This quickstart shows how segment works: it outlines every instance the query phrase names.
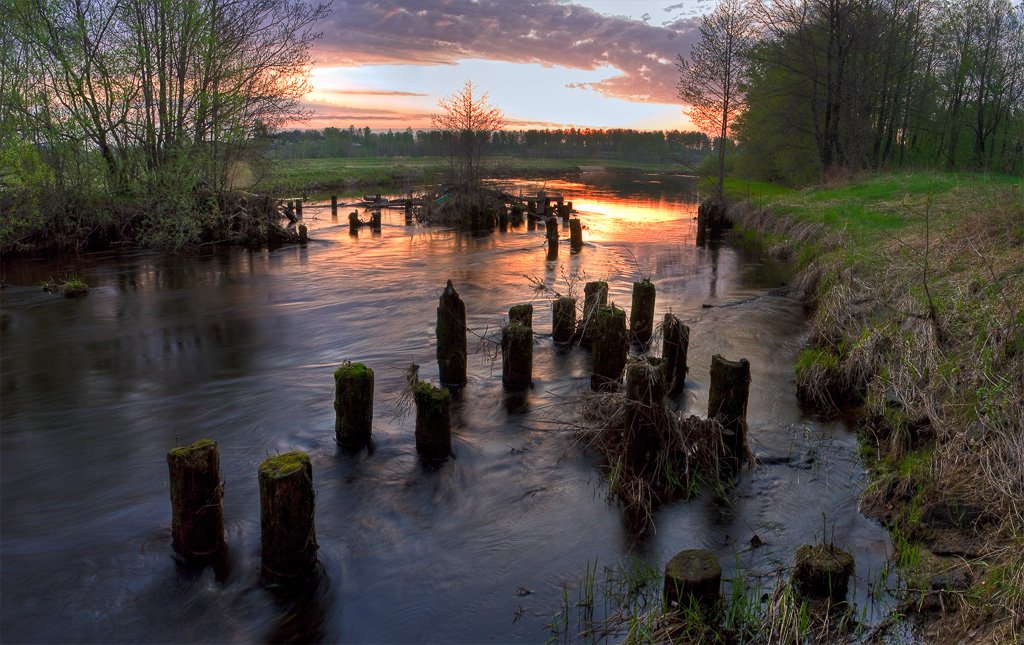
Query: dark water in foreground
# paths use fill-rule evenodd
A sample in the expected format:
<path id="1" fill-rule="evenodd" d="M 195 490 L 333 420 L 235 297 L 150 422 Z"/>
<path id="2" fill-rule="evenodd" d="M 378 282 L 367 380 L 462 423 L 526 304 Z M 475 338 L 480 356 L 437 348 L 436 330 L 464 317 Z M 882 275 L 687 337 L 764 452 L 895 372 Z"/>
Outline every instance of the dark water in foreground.
<path id="1" fill-rule="evenodd" d="M 324 209 L 306 208 L 313 239 L 308 246 L 256 252 L 233 249 L 186 256 L 149 253 L 100 254 L 69 260 L 7 262 L 0 318 L 2 434 L 0 641 L 14 642 L 245 642 L 290 639 L 332 642 L 543 641 L 566 582 L 574 586 L 589 564 L 616 564 L 634 555 L 660 566 L 680 548 L 707 547 L 719 554 L 727 578 L 739 567 L 750 577 L 788 566 L 797 545 L 822 538 L 823 527 L 858 558 L 856 601 L 872 616 L 868 592 L 890 549 L 886 531 L 855 511 L 864 479 L 852 432 L 841 422 L 822 423 L 797 409 L 791 371 L 806 328 L 797 303 L 765 293 L 788 277 L 784 268 L 726 244 L 715 250 L 695 247 L 695 207 L 681 186 L 637 183 L 610 186 L 547 182 L 581 209 L 587 247 L 571 257 L 565 240 L 557 263 L 545 261 L 543 231 L 513 230 L 481 236 L 403 225 L 400 213 L 385 211 L 383 233 L 355 238 Z M 607 500 L 595 457 L 571 446 L 571 434 L 545 425 L 588 383 L 588 353 L 556 350 L 550 342 L 551 309 L 523 275 L 536 276 L 564 292 L 566 275 L 609 280 L 612 300 L 628 309 L 631 284 L 643 270 L 658 286 L 657 318 L 670 309 L 691 325 L 690 376 L 679 406 L 704 413 L 711 354 L 749 358 L 754 373 L 749 408 L 752 449 L 767 465 L 744 471 L 728 506 L 705 496 L 667 506 L 656 514 L 657 533 L 636 544 L 627 534 L 620 511 Z M 435 380 L 434 321 L 437 295 L 450 278 L 467 304 L 470 328 L 492 338 L 510 304 L 535 301 L 535 381 L 526 412 L 508 412 L 493 351 L 471 340 L 469 385 L 453 415 L 455 457 L 437 472 L 423 470 L 414 452 L 413 416 L 394 418 L 405 363 L 420 362 L 422 378 Z M 298 449 L 310 452 L 318 494 L 316 524 L 324 577 L 315 594 L 299 603 L 279 602 L 259 585 L 258 465 L 268 454 Z M 225 581 L 180 571 L 171 556 L 166 451 L 204 436 L 218 440 L 226 489 L 225 513 L 232 568 Z M 349 456 L 333 442 L 332 372 L 344 358 L 365 362 L 377 372 L 373 452 Z M 68 300 L 40 292 L 39 281 L 76 271 L 95 287 L 85 299 Z M 747 541 L 756 533 L 768 544 L 752 551 Z"/>

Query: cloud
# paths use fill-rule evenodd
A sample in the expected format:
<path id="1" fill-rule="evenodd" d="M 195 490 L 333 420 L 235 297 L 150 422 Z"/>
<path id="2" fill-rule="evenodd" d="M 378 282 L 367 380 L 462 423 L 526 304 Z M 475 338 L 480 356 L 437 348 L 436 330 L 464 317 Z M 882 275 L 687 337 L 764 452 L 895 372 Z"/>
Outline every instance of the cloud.
<path id="1" fill-rule="evenodd" d="M 425 93 L 391 90 L 356 90 L 326 89 L 322 93 L 338 95 L 354 95 L 377 96 L 399 96 L 420 97 L 431 96 Z"/>
<path id="2" fill-rule="evenodd" d="M 354 66 L 372 64 L 452 64 L 463 59 L 482 59 L 592 70 L 609 65 L 620 72 L 617 76 L 577 87 L 632 101 L 678 104 L 676 54 L 687 54 L 697 35 L 695 18 L 676 19 L 666 26 L 602 14 L 585 7 L 548 0 L 513 2 L 506 0 L 418 0 L 414 3 L 391 0 L 335 0 L 332 14 L 323 25 L 323 38 L 317 42 L 314 54 L 318 65 Z"/>

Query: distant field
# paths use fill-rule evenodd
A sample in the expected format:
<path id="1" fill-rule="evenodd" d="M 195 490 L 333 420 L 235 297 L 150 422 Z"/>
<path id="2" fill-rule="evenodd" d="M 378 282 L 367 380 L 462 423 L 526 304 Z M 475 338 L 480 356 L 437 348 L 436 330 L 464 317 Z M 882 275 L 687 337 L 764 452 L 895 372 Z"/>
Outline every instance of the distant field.
<path id="1" fill-rule="evenodd" d="M 275 192 L 312 192 L 337 188 L 353 189 L 380 186 L 405 187 L 440 179 L 449 164 L 444 157 L 371 157 L 367 158 L 336 158 L 281 160 L 272 160 L 263 177 L 254 180 L 259 188 Z M 680 164 L 665 163 L 630 162 L 614 160 L 559 159 L 537 158 L 495 157 L 486 162 L 490 173 L 499 176 L 555 173 L 576 171 L 581 166 L 602 166 L 608 168 L 661 172 L 683 172 L 683 168 Z"/>

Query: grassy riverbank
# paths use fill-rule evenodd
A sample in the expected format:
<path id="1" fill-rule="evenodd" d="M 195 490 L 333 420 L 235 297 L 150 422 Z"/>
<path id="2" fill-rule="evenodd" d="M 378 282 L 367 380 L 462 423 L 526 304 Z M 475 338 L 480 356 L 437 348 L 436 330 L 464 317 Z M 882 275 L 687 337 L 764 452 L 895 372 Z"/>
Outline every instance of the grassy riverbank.
<path id="1" fill-rule="evenodd" d="M 276 194 L 314 192 L 335 189 L 355 189 L 386 187 L 402 190 L 424 183 L 441 180 L 448 167 L 448 160 L 443 157 L 370 157 L 366 158 L 338 158 L 283 160 L 273 160 L 261 177 L 253 178 L 258 189 Z M 676 173 L 684 170 L 681 165 L 669 163 L 629 162 L 614 160 L 559 159 L 504 157 L 496 157 L 488 160 L 487 166 L 491 176 L 548 176 L 576 172 L 583 166 L 598 166 L 610 169 Z"/>
<path id="2" fill-rule="evenodd" d="M 862 501 L 863 510 L 887 523 L 893 534 L 895 564 L 903 570 L 907 588 L 905 614 L 925 617 L 926 640 L 947 632 L 976 640 L 1012 641 L 1024 636 L 1024 188 L 1020 177 L 927 173 L 873 175 L 843 185 L 793 191 L 762 184 L 734 181 L 729 184 L 730 213 L 743 235 L 761 239 L 776 256 L 792 256 L 802 270 L 795 287 L 813 313 L 809 345 L 799 358 L 795 375 L 800 396 L 807 406 L 829 415 L 852 405 L 858 410 L 864 447 L 874 474 Z"/>

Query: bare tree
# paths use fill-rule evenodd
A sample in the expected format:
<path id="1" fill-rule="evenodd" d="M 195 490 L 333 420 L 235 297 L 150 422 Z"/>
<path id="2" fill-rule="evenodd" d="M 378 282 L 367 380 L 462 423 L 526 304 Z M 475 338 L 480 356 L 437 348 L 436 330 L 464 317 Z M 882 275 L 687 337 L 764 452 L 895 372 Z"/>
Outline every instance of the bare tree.
<path id="1" fill-rule="evenodd" d="M 719 154 L 717 192 L 720 197 L 723 191 L 725 146 L 730 127 L 737 115 L 743 111 L 745 104 L 743 82 L 747 69 L 747 55 L 754 41 L 751 16 L 742 0 L 722 0 L 713 12 L 702 17 L 699 29 L 702 38 L 691 49 L 689 59 L 679 55 L 677 66 L 679 70 L 678 96 L 689 105 L 686 113 L 698 127 L 710 135 L 719 137 Z"/>
<path id="2" fill-rule="evenodd" d="M 442 132 L 448 144 L 450 167 L 453 181 L 462 188 L 469 188 L 478 183 L 481 178 L 482 161 L 488 147 L 492 133 L 503 128 L 506 123 L 505 117 L 500 109 L 491 105 L 488 100 L 488 93 L 479 94 L 471 81 L 467 81 L 459 91 L 439 101 L 440 112 L 431 116 L 432 127 Z"/>

